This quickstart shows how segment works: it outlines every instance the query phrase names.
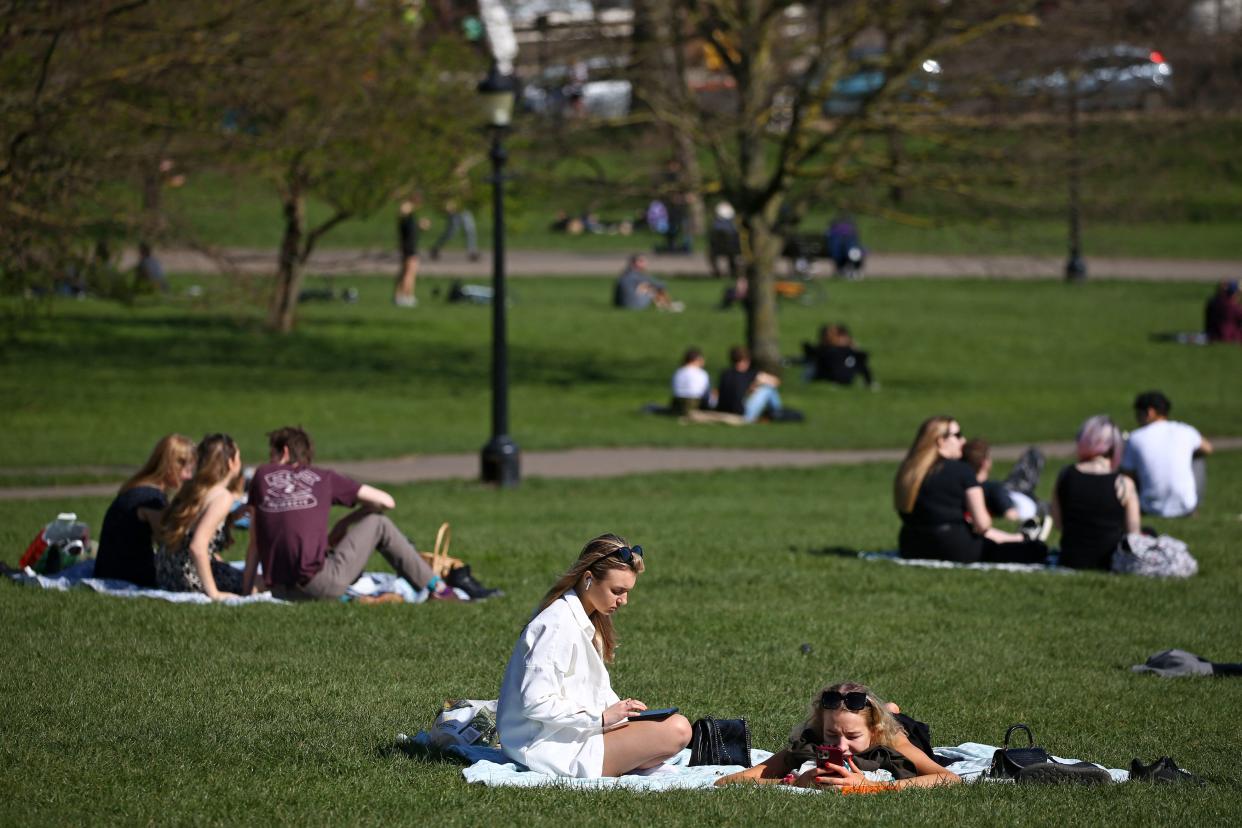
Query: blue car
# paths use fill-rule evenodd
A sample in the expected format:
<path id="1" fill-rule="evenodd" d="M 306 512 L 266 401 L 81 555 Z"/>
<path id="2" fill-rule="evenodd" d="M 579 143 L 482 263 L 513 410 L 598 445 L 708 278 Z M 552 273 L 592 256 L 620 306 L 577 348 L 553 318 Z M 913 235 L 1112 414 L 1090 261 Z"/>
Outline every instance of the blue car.
<path id="1" fill-rule="evenodd" d="M 878 93 L 883 87 L 887 78 L 887 69 L 883 66 L 885 54 L 881 48 L 855 51 L 850 54 L 851 62 L 859 64 L 859 70 L 838 80 L 823 107 L 824 114 L 830 116 L 852 115 L 860 111 L 864 102 Z M 938 93 L 940 86 L 941 65 L 935 59 L 926 59 L 897 94 L 900 100 L 909 100 Z"/>

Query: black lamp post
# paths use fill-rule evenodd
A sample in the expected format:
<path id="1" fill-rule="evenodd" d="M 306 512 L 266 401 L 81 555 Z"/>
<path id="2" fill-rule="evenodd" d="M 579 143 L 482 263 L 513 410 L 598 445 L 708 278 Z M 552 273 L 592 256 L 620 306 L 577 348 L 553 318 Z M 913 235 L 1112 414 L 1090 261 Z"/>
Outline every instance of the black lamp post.
<path id="1" fill-rule="evenodd" d="M 479 85 L 478 90 L 482 97 L 492 137 L 490 154 L 493 170 L 493 292 L 492 302 L 493 324 L 492 361 L 492 436 L 481 452 L 481 481 L 505 487 L 516 486 L 520 480 L 520 451 L 509 435 L 505 274 L 504 226 L 503 209 L 504 167 L 507 157 L 503 144 L 503 136 L 509 125 L 513 111 L 516 87 L 512 76 L 502 74 L 494 63 L 488 75 Z"/>
<path id="2" fill-rule="evenodd" d="M 1081 234 L 1080 191 L 1082 159 L 1081 155 L 1079 114 L 1080 110 L 1079 91 L 1081 72 L 1076 67 L 1069 74 L 1070 93 L 1069 100 L 1069 127 L 1068 202 L 1069 250 L 1064 272 L 1066 280 L 1072 282 L 1086 281 L 1087 276 L 1087 266 L 1081 254 Z"/>

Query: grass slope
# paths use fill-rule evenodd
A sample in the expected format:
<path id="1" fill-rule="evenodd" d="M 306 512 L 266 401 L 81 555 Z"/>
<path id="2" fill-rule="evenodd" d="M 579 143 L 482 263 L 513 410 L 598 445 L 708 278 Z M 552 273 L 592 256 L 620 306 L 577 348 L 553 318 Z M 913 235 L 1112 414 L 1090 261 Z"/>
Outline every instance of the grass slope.
<path id="1" fill-rule="evenodd" d="M 1056 121 L 1006 127 L 966 127 L 907 140 L 902 165 L 909 175 L 899 207 L 888 200 L 889 176 L 862 176 L 833 190 L 830 198 L 809 213 L 802 230 L 822 230 L 835 210 L 850 207 L 861 214 L 862 237 L 872 250 L 890 252 L 1062 255 L 1066 248 L 1066 150 L 1063 123 Z M 1242 137 L 1242 119 L 1153 116 L 1092 118 L 1084 125 L 1082 198 L 1083 250 L 1088 255 L 1242 259 L 1236 225 L 1242 213 L 1242 172 L 1235 149 Z M 642 131 L 607 128 L 572 140 L 548 134 L 512 142 L 505 220 L 511 248 L 627 251 L 652 245 L 652 235 L 568 237 L 548 230 L 559 209 L 575 214 L 590 210 L 607 222 L 632 216 L 658 194 L 668 146 Z M 187 187 L 169 192 L 165 203 L 178 224 L 208 244 L 278 248 L 282 213 L 273 192 L 256 179 L 236 178 L 205 170 L 192 172 Z M 341 224 L 323 239 L 327 247 L 396 249 L 395 204 L 391 209 Z M 474 169 L 480 240 L 490 239 L 489 187 L 483 166 Z M 874 136 L 853 160 L 873 169 L 887 168 L 888 140 Z M 436 204 L 428 204 L 422 214 L 435 222 L 423 239 L 428 248 L 444 227 Z M 310 201 L 307 220 L 319 223 L 330 214 L 325 204 Z M 703 156 L 704 177 L 712 182 L 711 159 Z M 457 236 L 449 248 L 462 248 Z"/>
<path id="2" fill-rule="evenodd" d="M 742 313 L 718 311 L 720 282 L 678 280 L 671 289 L 689 305 L 685 314 L 622 313 L 610 308 L 611 284 L 600 279 L 515 279 L 510 324 L 511 428 L 524 450 L 611 445 L 832 448 L 905 446 L 922 418 L 945 410 L 959 417 L 968 432 L 997 442 L 1071 438 L 1084 417 L 1106 411 L 1127 425 L 1134 393 L 1159 386 L 1175 401 L 1174 414 L 1210 434 L 1237 434 L 1242 406 L 1242 349 L 1225 346 L 1197 348 L 1150 341 L 1150 333 L 1198 328 L 1206 295 L 1203 285 L 1099 282 L 1076 286 L 1047 282 L 885 280 L 829 284 L 827 302 L 816 306 L 782 305 L 783 353 L 793 356 L 821 323 L 845 320 L 866 350 L 883 388 L 877 393 L 801 381 L 796 365 L 786 371 L 785 403 L 807 413 L 806 423 L 742 428 L 679 425 L 674 419 L 637 414 L 641 402 L 666 400 L 669 378 L 688 344 L 704 347 L 713 376 L 723 367 L 728 346 L 743 340 Z M 29 321 L 0 354 L 0 433 L 0 466 L 24 468 L 32 480 L 38 467 L 94 464 L 137 465 L 160 434 L 176 430 L 194 436 L 221 429 L 236 436 L 250 461 L 266 453 L 265 432 L 288 421 L 302 423 L 315 437 L 325 459 L 393 456 L 412 452 L 477 451 L 490 433 L 490 314 L 487 308 L 445 304 L 434 296 L 446 283 L 421 280 L 422 305 L 412 312 L 390 306 L 387 279 L 335 279 L 335 286 L 357 285 L 362 297 L 358 305 L 304 305 L 298 332 L 284 338 L 264 332 L 254 306 L 228 305 L 230 287 L 220 280 L 205 281 L 207 306 L 149 300 L 133 308 L 95 301 L 60 301 Z"/>
<path id="3" fill-rule="evenodd" d="M 999 824 L 1233 824 L 1242 802 L 1242 781 L 1231 724 L 1242 710 L 1242 682 L 1204 679 L 1166 681 L 1127 669 L 1157 650 L 1176 645 L 1222 661 L 1242 658 L 1236 615 L 1242 572 L 1236 551 L 1242 454 L 1214 458 L 1211 490 L 1199 518 L 1156 525 L 1187 540 L 1203 567 L 1196 579 L 1169 583 L 1099 574 L 1020 574 L 923 570 L 841 557 L 830 549 L 890 547 L 898 530 L 888 500 L 891 466 L 643 476 L 609 481 L 527 481 L 519 490 L 496 492 L 466 483 L 398 487 L 396 519 L 427 545 L 439 520 L 453 521 L 456 552 L 509 595 L 490 604 L 458 606 L 257 606 L 234 609 L 42 592 L 0 582 L 0 624 L 8 632 L 0 658 L 0 770 L 6 780 L 0 824 L 171 823 L 376 824 L 431 819 L 440 824 L 558 825 L 589 818 L 624 824 L 884 823 Z M 936 743 L 997 742 L 1010 722 L 1026 721 L 1049 750 L 1114 766 L 1170 754 L 1212 781 L 1205 790 L 1126 786 L 1103 789 L 1023 788 L 995 784 L 840 800 L 744 789 L 652 795 L 468 788 L 450 764 L 409 759 L 390 750 L 394 734 L 427 726 L 445 697 L 494 697 L 511 644 L 538 598 L 590 535 L 617 530 L 648 549 L 649 568 L 619 620 L 622 647 L 611 676 L 618 690 L 656 704 L 678 704 L 688 715 L 747 716 L 758 747 L 778 748 L 815 690 L 829 680 L 860 678 L 931 724 Z M 0 502 L 0 545 L 11 559 L 50 510 L 47 503 Z M 97 525 L 106 499 L 64 502 Z"/>

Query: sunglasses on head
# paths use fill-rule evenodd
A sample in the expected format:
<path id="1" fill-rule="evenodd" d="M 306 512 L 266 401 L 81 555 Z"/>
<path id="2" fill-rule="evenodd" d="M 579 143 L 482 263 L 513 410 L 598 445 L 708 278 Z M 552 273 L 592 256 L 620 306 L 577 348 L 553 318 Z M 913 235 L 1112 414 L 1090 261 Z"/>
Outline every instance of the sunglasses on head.
<path id="1" fill-rule="evenodd" d="M 844 706 L 848 711 L 858 712 L 868 707 L 868 696 L 866 692 L 858 691 L 851 691 L 844 694 L 838 691 L 825 691 L 821 697 L 820 706 L 826 710 L 833 710 Z"/>
<path id="2" fill-rule="evenodd" d="M 636 556 L 642 559 L 643 555 L 643 549 L 639 544 L 632 547 L 620 547 L 608 554 L 617 556 L 624 562 L 632 565 L 633 561 Z"/>

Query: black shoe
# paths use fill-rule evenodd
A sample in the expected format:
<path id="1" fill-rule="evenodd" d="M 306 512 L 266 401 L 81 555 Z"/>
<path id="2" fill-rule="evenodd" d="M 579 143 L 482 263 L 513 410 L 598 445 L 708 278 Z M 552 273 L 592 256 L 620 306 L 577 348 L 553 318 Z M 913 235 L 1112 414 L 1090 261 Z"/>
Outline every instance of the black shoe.
<path id="1" fill-rule="evenodd" d="M 487 598 L 504 596 L 502 590 L 494 588 L 486 588 L 472 575 L 469 564 L 451 570 L 444 580 L 449 586 L 460 589 L 468 594 L 472 600 L 482 600 Z"/>
<path id="2" fill-rule="evenodd" d="M 1186 783 L 1202 786 L 1206 785 L 1206 781 L 1178 767 L 1172 758 L 1166 756 L 1158 758 L 1150 766 L 1144 766 L 1137 757 L 1132 760 L 1130 768 L 1130 780 L 1135 781 L 1145 781 L 1155 783 Z"/>
<path id="3" fill-rule="evenodd" d="M 1024 767 L 1015 775 L 1015 781 L 1020 784 L 1080 784 L 1091 785 L 1111 782 L 1111 776 L 1107 771 L 1090 763 L 1082 762 L 1071 764 L 1052 762 L 1042 762 Z"/>

